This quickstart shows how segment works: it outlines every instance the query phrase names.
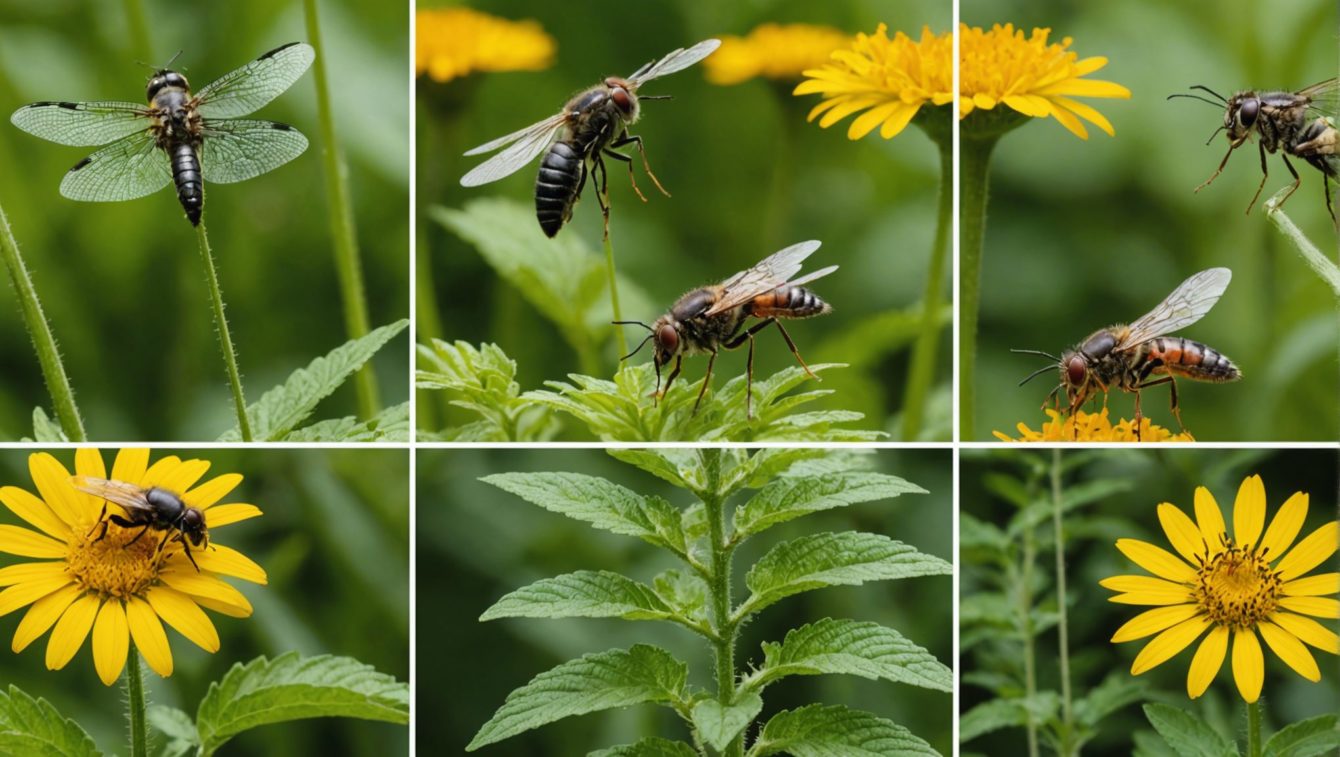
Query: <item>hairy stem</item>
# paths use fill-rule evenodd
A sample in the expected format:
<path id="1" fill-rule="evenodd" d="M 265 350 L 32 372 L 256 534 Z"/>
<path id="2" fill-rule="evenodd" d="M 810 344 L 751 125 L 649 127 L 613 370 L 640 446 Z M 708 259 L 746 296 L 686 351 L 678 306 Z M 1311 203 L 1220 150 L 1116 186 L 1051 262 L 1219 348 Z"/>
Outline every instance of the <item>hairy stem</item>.
<path id="1" fill-rule="evenodd" d="M 953 211 L 953 165 L 952 142 L 942 140 L 937 143 L 940 149 L 941 169 L 936 230 L 930 257 L 926 286 L 922 301 L 922 315 L 919 334 L 914 347 L 903 404 L 903 440 L 912 441 L 918 437 L 925 414 L 925 404 L 934 379 L 939 337 L 941 331 L 940 314 L 944 285 L 944 275 L 950 249 L 949 238 L 949 226 Z"/>
<path id="2" fill-rule="evenodd" d="M 1068 644 L 1068 622 L 1065 547 L 1062 518 L 1061 453 L 1060 448 L 1053 448 L 1050 473 L 1052 501 L 1052 515 L 1055 544 L 1059 645 L 1058 659 L 1060 670 L 1062 721 L 1060 751 L 1062 755 L 1076 754 L 1073 744 L 1074 728 L 1070 676 Z"/>
<path id="3" fill-rule="evenodd" d="M 1247 757 L 1261 757 L 1262 753 L 1261 736 L 1261 709 L 1260 700 L 1246 704 L 1248 721 L 1247 746 Z"/>
<path id="4" fill-rule="evenodd" d="M 148 757 L 148 735 L 146 721 L 146 704 L 143 678 L 138 651 L 132 648 L 128 656 L 127 666 L 124 672 L 124 687 L 127 710 L 127 722 L 129 733 L 131 757 Z"/>
<path id="5" fill-rule="evenodd" d="M 717 692 L 717 700 L 724 705 L 732 704 L 736 694 L 736 680 L 734 662 L 734 647 L 737 640 L 738 624 L 732 617 L 731 577 L 733 546 L 726 532 L 726 513 L 722 494 L 721 469 L 721 451 L 717 449 L 703 450 L 709 493 L 704 500 L 707 516 L 711 557 L 711 579 L 709 583 L 716 639 L 713 643 Z M 722 755 L 743 755 L 743 732 L 724 749 Z"/>
<path id="6" fill-rule="evenodd" d="M 199 249 L 209 288 L 216 327 L 233 398 L 241 440 L 247 442 L 252 441 L 252 434 L 247 413 L 247 406 L 237 365 L 236 355 L 225 314 L 225 308 L 205 225 L 203 219 L 196 227 Z"/>
<path id="7" fill-rule="evenodd" d="M 960 325 L 959 363 L 959 402 L 960 440 L 974 441 L 975 406 L 975 370 L 983 247 L 985 233 L 990 157 L 999 136 L 986 138 L 963 138 L 960 144 L 960 189 L 961 195 L 960 216 L 960 286 L 959 299 Z"/>
<path id="8" fill-rule="evenodd" d="M 87 440 L 82 420 L 52 332 L 4 211 L 0 207 L 0 253 L 19 301 L 25 327 L 33 343 L 45 382 L 52 399 L 54 411 L 65 435 L 70 441 L 81 442 Z"/>
<path id="9" fill-rule="evenodd" d="M 1036 558 L 1036 547 L 1032 527 L 1023 531 L 1024 544 L 1020 582 L 1017 589 L 1018 611 L 1024 639 L 1023 658 L 1025 682 L 1025 696 L 1031 702 L 1036 694 L 1036 665 L 1033 641 L 1034 633 L 1032 618 L 1031 594 L 1033 562 Z M 1027 709 L 1027 719 L 1026 726 L 1029 757 L 1038 757 L 1038 725 L 1031 707 Z"/>
<path id="10" fill-rule="evenodd" d="M 618 321 L 623 320 L 621 312 L 617 287 L 617 277 L 613 250 L 610 236 L 607 232 L 604 236 L 603 244 L 607 270 L 608 284 L 610 292 L 613 320 Z M 623 327 L 615 327 L 615 332 L 619 354 L 622 357 L 628 353 L 628 346 Z"/>
<path id="11" fill-rule="evenodd" d="M 1293 244 L 1303 258 L 1313 270 L 1332 290 L 1336 297 L 1340 299 L 1340 266 L 1333 262 L 1317 248 L 1279 207 L 1279 202 L 1290 189 L 1287 187 L 1265 203 L 1267 217 Z"/>
<path id="12" fill-rule="evenodd" d="M 316 53 L 313 70 L 316 87 L 318 112 L 323 145 L 324 170 L 337 274 L 340 286 L 347 334 L 350 339 L 362 338 L 370 331 L 367 305 L 347 177 L 347 168 L 338 148 L 323 45 L 320 33 L 317 0 L 304 0 L 307 36 Z M 374 417 L 381 409 L 373 364 L 370 360 L 356 374 L 356 385 L 360 417 L 367 419 Z"/>

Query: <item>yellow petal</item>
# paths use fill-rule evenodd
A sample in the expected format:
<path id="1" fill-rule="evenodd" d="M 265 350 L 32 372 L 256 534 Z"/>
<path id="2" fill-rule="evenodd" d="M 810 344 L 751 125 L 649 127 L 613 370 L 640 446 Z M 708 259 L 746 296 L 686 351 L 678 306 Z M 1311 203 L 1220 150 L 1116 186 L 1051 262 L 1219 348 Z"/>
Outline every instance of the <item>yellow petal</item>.
<path id="1" fill-rule="evenodd" d="M 1297 579 L 1283 584 L 1282 589 L 1286 596 L 1316 596 L 1340 593 L 1340 573 L 1327 573 Z"/>
<path id="2" fill-rule="evenodd" d="M 29 464 L 30 473 L 41 497 L 57 517 L 70 526 L 74 526 L 85 522 L 82 494 L 75 489 L 70 481 L 71 476 L 68 470 L 51 454 L 44 452 L 30 454 Z"/>
<path id="3" fill-rule="evenodd" d="M 1226 532 L 1226 527 L 1222 513 L 1215 499 L 1208 489 L 1202 486 L 1196 488 L 1194 498 L 1194 508 L 1197 522 L 1204 540 L 1209 546 L 1212 555 L 1222 550 L 1223 544 L 1222 537 Z"/>
<path id="4" fill-rule="evenodd" d="M 1269 620 L 1273 622 L 1311 646 L 1335 654 L 1340 654 L 1340 636 L 1311 618 L 1278 611 L 1269 615 Z"/>
<path id="5" fill-rule="evenodd" d="M 1081 79 L 1069 79 L 1038 89 L 1036 93 L 1050 96 L 1054 95 L 1088 97 L 1100 97 L 1129 99 L 1131 95 L 1130 90 L 1121 85 L 1106 81 Z"/>
<path id="6" fill-rule="evenodd" d="M 12 642 L 12 651 L 17 654 L 21 652 L 50 628 L 82 592 L 80 588 L 72 584 L 40 599 L 31 606 L 19 624 Z"/>
<path id="7" fill-rule="evenodd" d="M 191 641 L 211 653 L 219 651 L 220 643 L 216 630 L 206 614 L 186 595 L 165 586 L 156 586 L 147 592 L 146 599 L 156 614 L 165 622 Z"/>
<path id="8" fill-rule="evenodd" d="M 67 548 L 65 544 L 55 541 L 48 537 L 28 529 L 10 525 L 0 525 L 0 552 L 26 557 L 59 559 L 67 557 Z"/>
<path id="9" fill-rule="evenodd" d="M 101 479 L 107 479 L 106 468 L 100 451 L 96 448 L 82 447 L 76 450 L 75 459 L 75 471 L 78 475 Z M 75 496 L 80 502 L 81 517 L 86 521 L 91 521 L 101 511 L 103 500 L 85 492 L 76 490 Z"/>
<path id="10" fill-rule="evenodd" d="M 827 128 L 851 114 L 880 103 L 883 98 L 875 96 L 865 96 L 861 97 L 852 97 L 829 110 L 819 121 L 820 127 Z"/>
<path id="11" fill-rule="evenodd" d="M 885 121 L 880 128 L 880 136 L 884 139 L 891 139 L 901 133 L 920 110 L 920 105 L 915 106 L 906 106 Z"/>
<path id="12" fill-rule="evenodd" d="M 249 604 L 244 607 L 228 602 L 217 600 L 209 597 L 195 596 L 191 598 L 200 606 L 206 609 L 214 611 L 229 617 L 238 618 L 247 618 L 251 616 L 252 610 Z"/>
<path id="13" fill-rule="evenodd" d="M 1197 614 L 1198 609 L 1194 604 L 1167 607 L 1161 607 L 1143 612 L 1126 622 L 1111 638 L 1111 642 L 1120 643 L 1146 637 L 1186 621 Z"/>
<path id="14" fill-rule="evenodd" d="M 1191 601 L 1191 590 L 1185 585 L 1149 576 L 1113 576 L 1099 582 L 1104 588 L 1123 593 L 1119 596 L 1127 599 L 1110 598 L 1109 601 L 1133 604 L 1166 605 Z"/>
<path id="15" fill-rule="evenodd" d="M 0 592 L 0 617 L 26 606 L 72 583 L 71 577 L 63 572 L 58 574 L 32 580 L 9 587 Z"/>
<path id="16" fill-rule="evenodd" d="M 72 603 L 57 622 L 49 638 L 46 653 L 45 663 L 48 670 L 58 670 L 64 668 L 77 652 L 87 637 L 96 618 L 101 600 L 95 595 L 85 595 Z"/>
<path id="17" fill-rule="evenodd" d="M 1235 682 L 1241 695 L 1247 703 L 1253 703 L 1258 699 L 1262 688 L 1264 676 L 1264 667 L 1263 656 L 1259 641 L 1251 628 L 1235 630 L 1232 657 L 1232 668 Z"/>
<path id="18" fill-rule="evenodd" d="M 146 475 L 146 481 L 163 489 L 180 494 L 189 490 L 208 470 L 210 466 L 210 461 L 198 459 L 191 459 L 180 462 L 177 466 L 165 467 L 162 471 L 155 473 L 152 468 Z"/>
<path id="19" fill-rule="evenodd" d="M 1124 538 L 1116 542 L 1117 548 L 1136 564 L 1155 575 L 1172 581 L 1190 583 L 1196 581 L 1196 572 L 1192 567 L 1164 549 L 1136 539 Z"/>
<path id="20" fill-rule="evenodd" d="M 852 140 L 860 139 L 879 126 L 887 119 L 897 114 L 901 116 L 910 112 L 914 115 L 917 108 L 908 106 L 900 102 L 895 102 L 880 104 L 853 120 L 848 131 L 848 138 Z M 906 120 L 910 120 L 909 114 Z"/>
<path id="21" fill-rule="evenodd" d="M 233 504 L 217 505 L 204 511 L 207 528 L 212 529 L 263 515 L 262 511 L 254 505 L 237 503 Z"/>
<path id="22" fill-rule="evenodd" d="M 119 678 L 127 659 L 129 640 L 126 616 L 119 599 L 111 599 L 103 604 L 99 612 L 94 626 L 92 643 L 95 668 L 104 685 L 111 686 Z"/>
<path id="23" fill-rule="evenodd" d="M 190 596 L 198 602 L 202 598 L 236 608 L 236 612 L 245 613 L 237 616 L 244 617 L 251 615 L 252 608 L 248 600 L 236 589 L 220 579 L 196 572 L 191 567 L 185 570 L 171 569 L 160 572 L 160 579 L 171 588 Z"/>
<path id="24" fill-rule="evenodd" d="M 1288 581 L 1303 575 L 1332 556 L 1340 545 L 1340 521 L 1332 521 L 1322 526 L 1298 543 L 1275 567 L 1276 572 L 1281 580 Z"/>
<path id="25" fill-rule="evenodd" d="M 125 608 L 129 629 L 137 648 L 151 669 L 163 677 L 171 676 L 174 669 L 172 656 L 166 634 L 156 613 L 146 601 L 137 597 L 130 597 Z"/>
<path id="26" fill-rule="evenodd" d="M 0 586 L 9 586 L 66 575 L 66 566 L 63 561 L 56 562 L 22 563 L 0 568 Z"/>
<path id="27" fill-rule="evenodd" d="M 1108 62 L 1107 58 L 1100 56 L 1094 56 L 1076 62 L 1073 69 L 1072 76 L 1078 78 L 1094 72 L 1104 67 Z"/>
<path id="28" fill-rule="evenodd" d="M 1314 658 L 1304 645 L 1294 636 L 1278 626 L 1264 621 L 1256 625 L 1262 637 L 1274 653 L 1300 675 L 1308 680 L 1315 682 L 1320 680 L 1320 671 Z"/>
<path id="29" fill-rule="evenodd" d="M 268 583 L 267 575 L 264 569 L 252 560 L 236 550 L 222 545 L 211 544 L 207 550 L 192 552 L 201 570 L 234 577 L 263 585 Z"/>
<path id="30" fill-rule="evenodd" d="M 1198 565 L 1206 556 L 1207 548 L 1196 525 L 1185 513 L 1175 506 L 1166 502 L 1158 505 L 1157 510 L 1158 517 L 1169 542 L 1184 559 L 1192 565 Z"/>
<path id="31" fill-rule="evenodd" d="M 218 476 L 188 491 L 184 496 L 184 500 L 192 506 L 202 510 L 209 508 L 226 496 L 242 482 L 244 476 L 234 473 L 230 473 Z"/>
<path id="32" fill-rule="evenodd" d="M 1051 114 L 1052 108 L 1049 102 L 1044 98 L 1028 95 L 1007 95 L 1001 99 L 1004 104 L 1024 115 L 1032 117 L 1045 117 Z"/>
<path id="33" fill-rule="evenodd" d="M 17 487 L 7 486 L 0 489 L 0 501 L 17 516 L 47 534 L 61 541 L 67 540 L 71 532 L 69 525 L 63 521 L 40 499 L 29 492 Z"/>
<path id="34" fill-rule="evenodd" d="M 1192 700 L 1202 695 L 1217 675 L 1222 666 L 1226 653 L 1230 630 L 1224 626 L 1215 626 L 1198 647 L 1193 659 L 1187 676 L 1187 693 Z"/>
<path id="35" fill-rule="evenodd" d="M 111 477 L 113 479 L 137 485 L 142 485 L 144 475 L 147 469 L 150 452 L 148 448 L 126 448 L 119 451 L 114 462 Z"/>
<path id="36" fill-rule="evenodd" d="M 1273 560 L 1285 554 L 1303 526 L 1308 511 L 1309 495 L 1303 492 L 1297 492 L 1286 501 L 1273 518 L 1261 542 L 1262 549 L 1269 560 Z"/>
<path id="37" fill-rule="evenodd" d="M 1259 475 L 1252 475 L 1242 481 L 1235 501 L 1233 514 L 1234 526 L 1234 539 L 1239 546 L 1246 548 L 1257 543 L 1264 525 L 1266 505 L 1266 496 L 1263 481 Z"/>
<path id="38" fill-rule="evenodd" d="M 1324 597 L 1309 596 L 1299 597 L 1286 597 L 1279 598 L 1278 606 L 1296 613 L 1326 618 L 1340 618 L 1340 600 Z"/>
<path id="39" fill-rule="evenodd" d="M 1211 622 L 1202 616 L 1194 617 L 1165 630 L 1148 643 L 1137 656 L 1130 671 L 1134 675 L 1140 675 L 1173 657 L 1195 641 Z"/>
<path id="40" fill-rule="evenodd" d="M 1062 108 L 1057 107 L 1052 109 L 1052 115 L 1066 128 L 1081 139 L 1087 140 L 1088 136 L 1087 130 L 1079 120 L 1072 114 L 1068 111 Z"/>
<path id="41" fill-rule="evenodd" d="M 1064 108 L 1089 121 L 1098 127 L 1110 136 L 1115 136 L 1115 131 L 1108 119 L 1095 109 L 1081 102 L 1063 96 L 1052 96 L 1052 101 L 1058 106 Z"/>

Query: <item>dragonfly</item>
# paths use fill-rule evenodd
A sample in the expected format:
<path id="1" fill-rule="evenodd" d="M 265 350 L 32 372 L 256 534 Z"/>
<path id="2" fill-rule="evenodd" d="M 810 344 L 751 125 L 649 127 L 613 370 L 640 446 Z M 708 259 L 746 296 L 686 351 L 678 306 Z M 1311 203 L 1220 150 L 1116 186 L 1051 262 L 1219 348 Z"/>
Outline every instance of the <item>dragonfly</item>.
<path id="1" fill-rule="evenodd" d="M 146 87 L 147 105 L 114 101 L 77 102 L 45 101 L 25 105 L 14 112 L 10 121 L 21 130 L 50 141 L 69 146 L 103 146 L 74 165 L 61 181 L 60 193 L 71 200 L 93 202 L 127 201 L 149 195 L 172 183 L 189 222 L 198 226 L 203 209 L 205 182 L 225 184 L 245 181 L 280 167 L 302 154 L 309 142 L 296 128 L 276 121 L 239 118 L 258 110 L 288 89 L 310 66 L 315 56 L 312 46 L 295 41 L 278 47 L 192 93 L 185 75 L 165 67 L 154 72 Z"/>

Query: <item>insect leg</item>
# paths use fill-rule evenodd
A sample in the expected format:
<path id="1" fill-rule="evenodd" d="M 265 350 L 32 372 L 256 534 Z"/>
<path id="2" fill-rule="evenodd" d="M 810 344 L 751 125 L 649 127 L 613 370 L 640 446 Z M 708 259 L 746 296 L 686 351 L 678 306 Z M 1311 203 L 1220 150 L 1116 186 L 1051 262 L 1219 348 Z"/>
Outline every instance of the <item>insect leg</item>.
<path id="1" fill-rule="evenodd" d="M 104 519 L 107 512 L 107 501 L 104 499 L 104 504 L 98 517 L 95 523 L 86 535 L 86 537 L 90 535 L 97 529 L 99 525 L 103 525 L 103 533 L 94 541 L 99 541 L 106 536 L 107 528 L 107 523 Z"/>
<path id="2" fill-rule="evenodd" d="M 1224 157 L 1215 172 L 1207 180 L 1193 190 L 1198 193 L 1202 189 L 1214 181 L 1222 172 L 1228 160 L 1231 156 L 1234 148 L 1231 146 L 1229 150 Z"/>
<path id="3" fill-rule="evenodd" d="M 1268 177 L 1268 169 L 1267 156 L 1264 142 L 1258 142 L 1259 153 L 1262 171 L 1262 178 L 1257 190 L 1248 206 L 1246 213 L 1249 214 L 1262 191 Z M 1287 156 L 1282 155 L 1286 164 L 1297 179 L 1297 174 L 1287 160 Z"/>
<path id="4" fill-rule="evenodd" d="M 747 362 L 747 376 L 746 399 L 747 418 L 752 418 L 752 383 L 754 348 L 754 335 L 770 325 L 777 322 L 775 318 L 767 318 L 743 332 L 735 336 L 729 341 L 724 344 L 725 348 L 731 350 L 736 349 L 747 341 L 749 345 L 749 350 Z M 795 353 L 795 348 L 788 336 L 787 341 Z M 801 364 L 805 366 L 802 359 Z"/>
<path id="5" fill-rule="evenodd" d="M 178 538 L 182 543 L 184 552 L 186 556 L 198 573 L 201 572 L 192 554 L 189 542 L 187 539 L 181 538 L 179 533 Z"/>
<path id="6" fill-rule="evenodd" d="M 597 186 L 597 199 L 603 216 L 604 230 L 604 239 L 608 239 L 609 233 L 609 199 L 607 191 L 607 185 L 608 179 L 606 166 L 600 154 L 596 152 L 593 156 L 593 170 L 599 175 L 593 181 Z"/>
<path id="7" fill-rule="evenodd" d="M 619 160 L 626 163 L 632 187 L 639 198 L 645 203 L 647 200 L 636 184 L 632 158 L 628 156 L 608 148 L 602 150 L 606 156 Z"/>
<path id="8" fill-rule="evenodd" d="M 1301 184 L 1301 178 L 1292 164 L 1288 159 L 1288 154 L 1282 151 L 1281 156 L 1286 167 L 1294 178 L 1294 182 L 1285 196 L 1281 199 L 1279 204 L 1281 205 L 1298 189 Z"/>
<path id="9" fill-rule="evenodd" d="M 144 525 L 142 529 L 138 532 L 134 538 L 123 547 L 127 548 L 136 542 L 149 530 L 153 523 L 149 523 Z M 128 522 L 124 524 L 118 522 L 118 525 L 129 526 L 134 524 Z M 118 516 L 112 516 L 114 520 Z"/>
<path id="10" fill-rule="evenodd" d="M 803 359 L 790 336 L 779 320 L 774 322 L 784 338 L 789 348 L 809 377 L 813 378 L 816 380 L 823 380 L 813 373 Z"/>
<path id="11" fill-rule="evenodd" d="M 667 380 L 665 386 L 665 388 L 658 393 L 658 399 L 665 396 L 668 392 L 675 379 L 680 373 L 682 362 L 682 354 L 676 356 L 676 363 Z"/>
<path id="12" fill-rule="evenodd" d="M 1167 375 L 1157 379 L 1136 385 L 1137 390 L 1141 389 L 1149 388 L 1165 384 L 1170 384 L 1170 397 L 1171 409 L 1179 425 L 1180 430 L 1185 431 L 1184 427 L 1181 420 L 1176 383 L 1173 375 Z M 1139 395 L 1137 391 L 1137 409 Z"/>
<path id="13" fill-rule="evenodd" d="M 693 408 L 692 415 L 696 415 L 707 388 L 710 383 L 711 375 L 715 359 L 718 353 L 715 350 L 711 352 L 702 384 Z"/>
<path id="14" fill-rule="evenodd" d="M 620 147 L 631 143 L 635 143 L 644 163 L 644 169 L 655 185 L 666 197 L 672 196 L 661 184 L 650 168 L 642 138 L 638 136 L 629 135 L 626 128 L 622 135 L 611 147 Z"/>

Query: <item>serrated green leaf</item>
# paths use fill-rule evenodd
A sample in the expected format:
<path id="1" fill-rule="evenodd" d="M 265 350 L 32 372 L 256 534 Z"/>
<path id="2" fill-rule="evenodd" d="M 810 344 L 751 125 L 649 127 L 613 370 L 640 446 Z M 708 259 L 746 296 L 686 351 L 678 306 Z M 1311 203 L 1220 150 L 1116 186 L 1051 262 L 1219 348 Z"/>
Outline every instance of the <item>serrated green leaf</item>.
<path id="1" fill-rule="evenodd" d="M 569 661 L 538 675 L 525 685 L 513 691 L 494 715 L 479 731 L 466 749 L 470 751 L 563 718 L 618 707 L 651 702 L 678 702 L 684 700 L 688 666 L 677 660 L 667 651 L 647 645 L 636 645 L 628 650 L 617 649 L 588 655 Z"/>
<path id="2" fill-rule="evenodd" d="M 34 699 L 12 684 L 6 692 L 0 692 L 0 754 L 8 754 L 17 757 L 89 757 L 101 754 L 92 739 L 75 721 L 65 718 L 46 699 Z"/>
<path id="3" fill-rule="evenodd" d="M 1071 485 L 1063 490 L 1061 509 L 1063 514 L 1096 502 L 1116 494 L 1130 490 L 1132 482 L 1122 479 L 1096 479 Z M 1009 522 L 1006 533 L 1012 540 L 1025 530 L 1034 528 L 1051 518 L 1054 508 L 1050 500 L 1031 503 L 1018 512 Z"/>
<path id="4" fill-rule="evenodd" d="M 199 706 L 196 722 L 203 754 L 211 754 L 238 733 L 260 726 L 294 720 L 322 717 L 345 717 L 405 724 L 409 721 L 409 691 L 407 685 L 352 658 L 329 656 L 303 657 L 294 651 L 270 660 L 261 656 L 245 665 L 237 664 L 218 682 L 213 683 Z"/>
<path id="5" fill-rule="evenodd" d="M 1290 724 L 1279 731 L 1266 742 L 1263 753 L 1264 757 L 1313 757 L 1340 750 L 1340 716 L 1328 714 L 1310 718 Z"/>
<path id="6" fill-rule="evenodd" d="M 1023 727 L 1028 721 L 1028 712 L 1019 699 L 993 699 L 976 706 L 961 716 L 959 724 L 960 743 L 965 743 L 987 733 L 1010 727 Z"/>
<path id="7" fill-rule="evenodd" d="M 147 722 L 161 733 L 173 740 L 188 742 L 199 745 L 199 736 L 194 722 L 188 714 L 177 708 L 161 705 L 150 705 L 147 711 Z"/>
<path id="8" fill-rule="evenodd" d="M 410 440 L 409 427 L 409 403 L 405 402 L 386 408 L 372 419 L 363 422 L 352 416 L 321 421 L 293 431 L 285 436 L 286 442 L 406 442 Z"/>
<path id="9" fill-rule="evenodd" d="M 36 406 L 33 412 L 33 423 L 34 435 L 32 439 L 24 439 L 25 442 L 50 443 L 64 443 L 69 441 L 60 425 L 49 417 L 41 406 Z"/>
<path id="10" fill-rule="evenodd" d="M 676 614 L 701 623 L 707 623 L 708 586 L 701 578 L 690 572 L 671 569 L 662 573 L 653 580 L 653 585 L 658 595 L 671 606 Z"/>
<path id="11" fill-rule="evenodd" d="M 779 712 L 770 719 L 748 754 L 754 757 L 785 753 L 797 757 L 897 757 L 904 755 L 940 755 L 929 744 L 903 727 L 883 718 L 839 705 L 811 705 L 793 710 Z"/>
<path id="12" fill-rule="evenodd" d="M 762 709 L 763 701 L 757 693 L 745 692 L 734 703 L 726 705 L 714 699 L 705 699 L 696 703 L 691 710 L 691 719 L 700 738 L 715 750 L 721 751 L 758 716 Z"/>
<path id="13" fill-rule="evenodd" d="M 598 751 L 589 752 L 587 757 L 700 757 L 699 753 L 689 744 L 657 737 L 648 737 L 631 744 L 622 745 Z"/>
<path id="14" fill-rule="evenodd" d="M 616 617 L 628 620 L 651 620 L 668 618 L 675 613 L 651 588 L 615 572 L 584 570 L 538 581 L 507 594 L 481 615 L 481 621 L 507 617 L 552 618 L 577 617 Z"/>
<path id="15" fill-rule="evenodd" d="M 453 406 L 464 408 L 480 416 L 481 420 L 449 428 L 438 434 L 419 430 L 420 438 L 429 439 L 435 436 L 445 441 L 545 441 L 557 433 L 560 424 L 549 408 L 521 399 L 521 388 L 515 380 L 516 363 L 495 344 L 484 343 L 477 347 L 465 341 L 447 342 L 433 338 L 430 343 L 416 345 L 417 358 L 416 385 L 419 389 L 440 390 L 449 392 Z"/>
<path id="16" fill-rule="evenodd" d="M 314 359 L 307 367 L 298 369 L 282 384 L 267 391 L 260 400 L 247 408 L 253 438 L 258 441 L 284 441 L 287 435 L 310 415 L 320 401 L 330 395 L 367 362 L 387 343 L 408 326 L 408 320 L 404 319 L 376 329 L 362 337 L 346 342 L 323 356 Z M 240 441 L 240 432 L 236 426 L 220 436 L 219 441 Z"/>
<path id="17" fill-rule="evenodd" d="M 873 679 L 880 679 L 947 692 L 953 691 L 953 673 L 926 650 L 907 639 L 893 629 L 871 622 L 827 618 L 789 631 L 782 643 L 768 642 L 763 643 L 765 663 L 754 677 L 760 687 L 787 675 L 848 674 Z"/>
<path id="18" fill-rule="evenodd" d="M 639 537 L 650 543 L 684 553 L 686 546 L 680 523 L 680 513 L 673 505 L 658 497 L 641 495 L 603 478 L 573 473 L 554 472 L 550 473 L 508 473 L 485 476 L 480 480 L 516 495 L 543 508 L 615 533 Z"/>
<path id="19" fill-rule="evenodd" d="M 1168 745 L 1182 757 L 1236 757 L 1238 753 L 1237 747 L 1197 715 L 1189 711 L 1163 704 L 1151 703 L 1144 705 L 1145 716 Z"/>
<path id="20" fill-rule="evenodd" d="M 612 448 L 607 450 L 607 454 L 621 461 L 635 466 L 677 487 L 698 491 L 706 487 L 706 481 L 697 449 L 679 448 L 660 448 L 644 449 Z"/>
<path id="21" fill-rule="evenodd" d="M 1074 703 L 1074 714 L 1077 722 L 1095 727 L 1110 714 L 1146 697 L 1148 686 L 1144 680 L 1131 677 L 1125 670 L 1111 672 L 1099 686 L 1091 690 L 1083 697 Z"/>
<path id="22" fill-rule="evenodd" d="M 783 477 L 775 479 L 737 509 L 734 520 L 736 531 L 741 537 L 756 534 L 774 525 L 816 512 L 860 503 L 893 498 L 906 493 L 927 493 L 923 488 L 895 476 L 878 473 L 851 471 L 803 478 Z"/>
<path id="23" fill-rule="evenodd" d="M 952 565 L 939 558 L 919 552 L 913 547 L 878 534 L 854 532 L 827 532 L 802 537 L 776 545 L 753 566 L 746 577 L 746 584 L 752 593 L 739 612 L 741 616 L 755 612 L 793 594 L 833 585 L 858 585 L 868 581 L 897 579 L 921 576 L 952 574 Z"/>
<path id="24" fill-rule="evenodd" d="M 980 520 L 967 513 L 960 513 L 960 551 L 965 552 L 974 552 L 981 551 L 992 556 L 999 556 L 1005 554 L 1009 549 L 1011 544 L 1010 540 L 1001 529 L 994 524 Z"/>

